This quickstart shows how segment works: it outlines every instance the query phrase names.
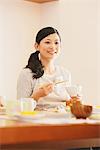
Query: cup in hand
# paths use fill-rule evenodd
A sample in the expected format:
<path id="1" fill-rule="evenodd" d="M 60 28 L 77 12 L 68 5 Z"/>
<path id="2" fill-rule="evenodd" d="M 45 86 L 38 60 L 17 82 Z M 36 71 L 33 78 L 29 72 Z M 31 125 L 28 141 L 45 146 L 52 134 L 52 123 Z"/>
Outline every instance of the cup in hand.
<path id="1" fill-rule="evenodd" d="M 21 98 L 20 100 L 19 98 L 20 104 L 20 111 L 23 112 L 33 112 L 36 106 L 36 101 L 32 99 L 34 98 Z"/>

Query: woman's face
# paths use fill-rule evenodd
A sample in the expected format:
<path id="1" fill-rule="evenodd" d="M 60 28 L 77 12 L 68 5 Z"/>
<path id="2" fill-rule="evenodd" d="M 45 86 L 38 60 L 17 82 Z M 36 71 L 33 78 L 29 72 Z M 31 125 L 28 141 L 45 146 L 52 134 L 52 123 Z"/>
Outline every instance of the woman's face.
<path id="1" fill-rule="evenodd" d="M 57 33 L 53 33 L 55 34 L 51 34 L 46 37 L 40 41 L 40 42 L 37 46 L 37 48 L 40 52 L 40 56 L 45 59 L 51 59 L 55 57 L 59 51 L 60 49 L 61 44 L 60 39 Z"/>

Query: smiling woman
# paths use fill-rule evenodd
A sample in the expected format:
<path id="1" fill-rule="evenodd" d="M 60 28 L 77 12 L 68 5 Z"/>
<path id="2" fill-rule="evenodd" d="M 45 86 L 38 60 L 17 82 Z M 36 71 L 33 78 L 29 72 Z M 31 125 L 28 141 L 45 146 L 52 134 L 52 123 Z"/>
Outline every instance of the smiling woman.
<path id="1" fill-rule="evenodd" d="M 59 66 L 55 65 L 54 61 L 57 56 L 58 55 L 61 48 L 61 38 L 58 31 L 55 28 L 51 27 L 45 27 L 38 32 L 36 36 L 36 41 L 34 47 L 35 45 L 36 52 L 32 53 L 29 58 L 28 63 L 24 69 L 22 71 L 19 76 L 17 84 L 17 97 L 18 99 L 28 97 L 26 98 L 30 97 L 36 100 L 38 104 L 39 103 L 43 103 L 41 104 L 47 103 L 45 104 L 52 102 L 59 102 L 59 104 L 61 104 L 60 102 L 65 101 L 71 99 L 72 95 L 71 96 L 69 91 L 68 93 L 66 86 L 71 86 L 71 77 L 70 72 Z M 58 82 L 63 82 L 61 83 L 63 84 L 54 84 Z M 67 81 L 65 82 L 62 81 Z"/>

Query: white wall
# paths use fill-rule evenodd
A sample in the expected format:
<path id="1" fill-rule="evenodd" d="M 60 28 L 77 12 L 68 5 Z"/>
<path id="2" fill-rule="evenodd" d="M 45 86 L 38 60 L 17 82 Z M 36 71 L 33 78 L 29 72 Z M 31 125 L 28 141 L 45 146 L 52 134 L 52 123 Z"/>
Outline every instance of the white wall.
<path id="1" fill-rule="evenodd" d="M 34 36 L 35 32 L 36 32 L 39 25 L 40 18 L 40 7 L 38 4 L 34 3 L 27 2 L 22 0 L 0 0 L 0 95 L 6 95 L 8 99 L 15 99 L 16 97 L 16 83 L 18 75 L 21 69 L 25 66 L 31 51 L 33 50 L 33 46 Z"/>
<path id="2" fill-rule="evenodd" d="M 100 38 L 100 32 L 98 33 L 98 37 L 97 37 L 97 33 L 100 28 L 100 20 L 99 20 L 98 20 L 99 24 L 97 29 L 97 17 L 98 15 L 98 19 L 100 18 L 100 12 L 97 11 L 100 9 L 100 4 L 99 0 L 60 0 L 62 1 L 46 4 L 42 4 L 42 6 L 41 10 L 43 15 L 41 19 L 41 20 L 45 20 L 41 22 L 41 26 L 52 25 L 57 28 L 60 32 L 62 36 L 62 47 L 61 56 L 58 62 L 70 70 L 72 74 L 72 80 L 74 84 L 81 84 L 83 87 L 83 99 L 86 103 L 99 104 L 100 95 L 98 93 L 99 89 L 98 82 L 100 82 L 100 78 L 98 78 L 98 67 L 100 63 L 100 60 L 98 63 L 98 57 L 97 38 L 99 38 Z M 98 42 L 99 44 L 99 39 Z M 100 46 L 99 49 L 100 51 Z M 99 73 L 100 75 L 100 70 Z"/>
<path id="3" fill-rule="evenodd" d="M 99 96 L 100 82 L 100 71 L 99 66 L 100 62 L 99 58 L 100 52 L 100 41 L 99 43 L 100 35 L 100 0 L 60 0 L 56 2 L 52 2 L 43 4 L 39 4 L 28 2 L 23 1 L 25 0 L 0 0 L 0 20 L 1 24 L 0 33 L 0 66 L 1 70 L 0 77 L 0 95 L 7 95 L 8 98 L 16 98 L 16 81 L 21 68 L 25 66 L 30 53 L 32 50 L 33 38 L 35 33 L 41 28 L 47 26 L 53 26 L 57 28 L 60 32 L 62 39 L 62 46 L 61 55 L 58 62 L 59 63 L 67 68 L 71 71 L 72 75 L 72 80 L 74 84 L 81 84 L 83 87 L 84 101 L 88 103 L 99 104 L 100 94 Z"/>
<path id="4" fill-rule="evenodd" d="M 98 57 L 98 66 L 97 64 L 98 68 L 98 91 L 97 89 L 98 93 L 97 96 L 98 94 L 98 100 L 100 101 L 100 1 L 98 0 L 97 3 L 97 10 L 98 14 L 97 19 L 97 43 Z M 100 102 L 98 103 L 100 104 Z"/>

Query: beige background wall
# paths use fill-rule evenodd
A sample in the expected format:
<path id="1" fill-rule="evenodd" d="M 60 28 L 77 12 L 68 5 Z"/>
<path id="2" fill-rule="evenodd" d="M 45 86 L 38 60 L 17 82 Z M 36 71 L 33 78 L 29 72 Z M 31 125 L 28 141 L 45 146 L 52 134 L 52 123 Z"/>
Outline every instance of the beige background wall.
<path id="1" fill-rule="evenodd" d="M 40 15 L 40 6 L 37 4 L 35 2 L 34 6 L 33 3 L 25 2 L 22 0 L 0 0 L 0 95 L 6 95 L 8 99 L 15 99 L 16 97 L 16 83 L 18 75 L 20 71 L 26 64 L 28 58 L 33 48 L 34 35 L 39 27 Z"/>
<path id="2" fill-rule="evenodd" d="M 98 95 L 97 93 L 98 97 L 98 102 L 100 105 L 100 1 L 98 0 L 98 5 L 97 9 L 98 13 L 97 22 L 97 44 L 98 56 L 98 60 L 97 58 L 98 64 L 98 80 L 97 78 L 98 82 Z"/>
<path id="3" fill-rule="evenodd" d="M 33 49 L 34 35 L 41 27 L 49 26 L 53 26 L 57 28 L 60 32 L 62 39 L 62 47 L 61 54 L 57 63 L 62 65 L 71 71 L 72 75 L 72 80 L 73 84 L 81 84 L 83 87 L 83 96 L 84 101 L 88 103 L 99 104 L 100 94 L 99 96 L 100 82 L 100 71 L 99 66 L 100 62 L 99 58 L 100 52 L 100 41 L 99 43 L 100 35 L 100 4 L 99 0 L 61 0 L 58 2 L 52 2 L 43 4 L 39 4 L 28 2 L 21 0 L 6 0 L 0 0 L 0 20 L 1 24 L 0 33 L 0 66 L 1 70 L 0 81 L 0 95 L 6 95 L 10 99 L 16 99 L 16 81 L 19 73 L 21 69 L 25 66 L 30 53 Z"/>
<path id="4" fill-rule="evenodd" d="M 98 13 L 100 4 L 99 1 L 95 0 L 62 0 L 58 2 L 55 2 L 54 6 L 52 3 L 48 6 L 48 4 L 46 4 L 42 5 L 42 11 L 43 15 L 41 20 L 45 20 L 42 22 L 41 26 L 49 25 L 53 25 L 58 28 L 61 32 L 62 38 L 62 55 L 60 58 L 60 64 L 62 64 L 71 71 L 72 75 L 73 83 L 76 84 L 81 84 L 83 87 L 84 100 L 88 103 L 99 103 L 99 99 L 100 97 L 98 94 L 99 87 L 97 86 L 100 81 L 98 77 L 98 70 L 99 72 L 98 64 L 100 64 L 97 60 L 98 59 L 98 55 L 97 38 L 100 39 L 97 36 L 97 32 L 99 37 L 100 36 L 98 32 L 99 28 L 99 26 L 97 23 L 97 15 L 98 17 L 98 23 L 100 22 L 99 17 L 100 19 L 100 14 Z"/>

